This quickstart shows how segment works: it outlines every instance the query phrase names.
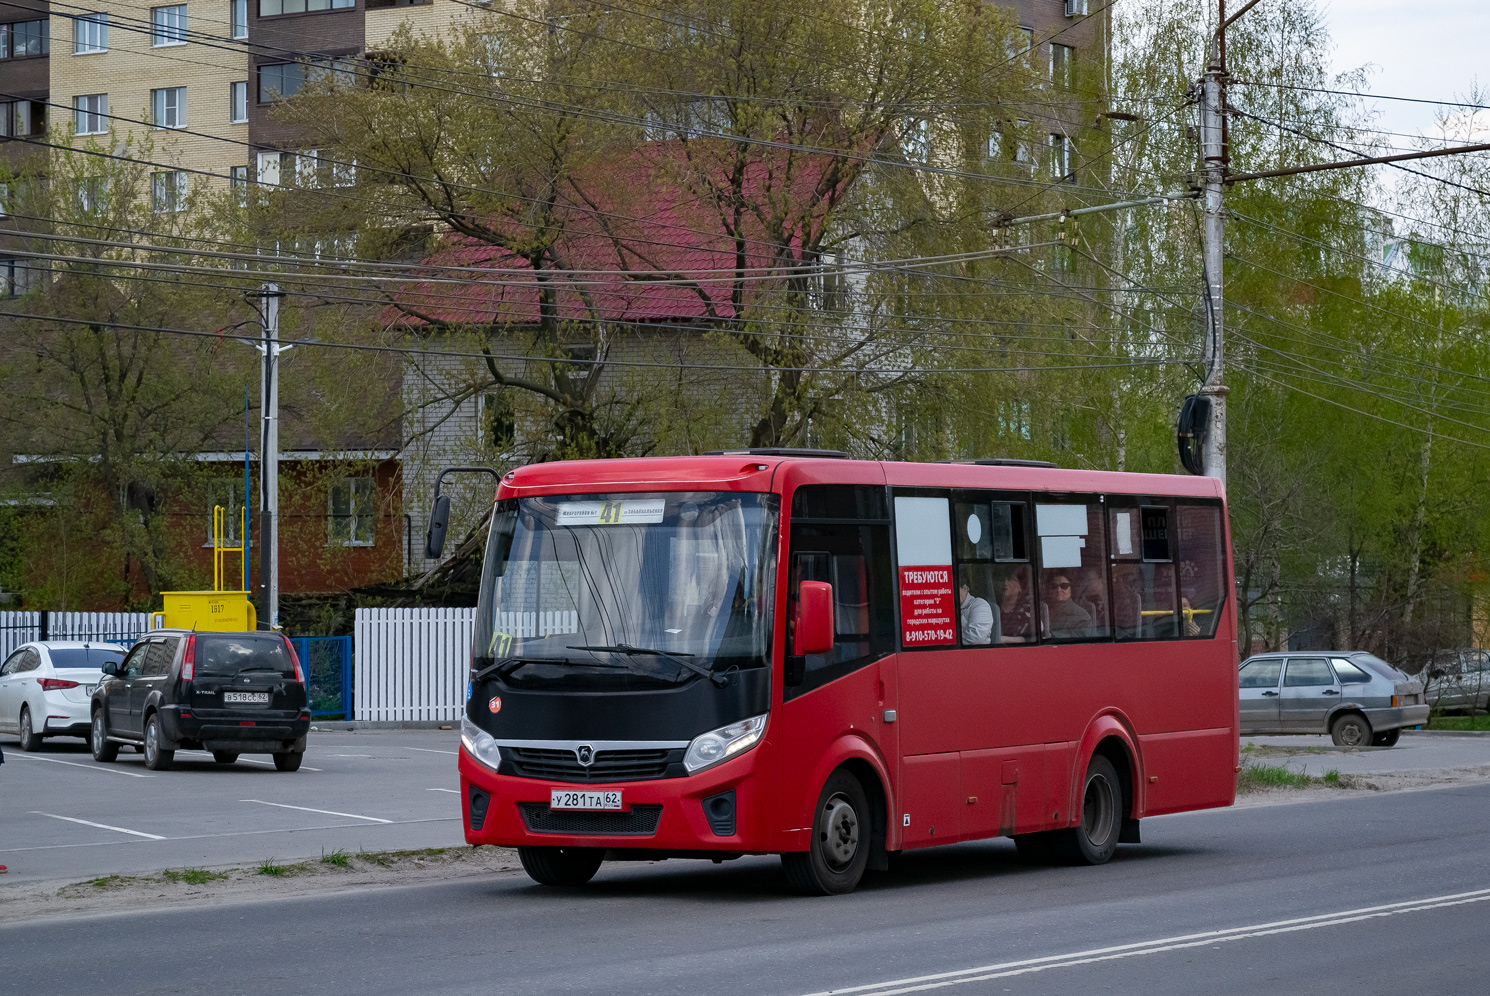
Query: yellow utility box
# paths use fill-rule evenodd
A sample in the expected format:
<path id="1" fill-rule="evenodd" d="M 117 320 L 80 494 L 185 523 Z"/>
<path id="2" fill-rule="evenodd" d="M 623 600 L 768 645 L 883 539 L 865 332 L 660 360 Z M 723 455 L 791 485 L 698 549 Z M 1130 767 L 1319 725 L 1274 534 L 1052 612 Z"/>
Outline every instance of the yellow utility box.
<path id="1" fill-rule="evenodd" d="M 248 591 L 200 591 L 162 592 L 164 611 L 151 614 L 151 628 L 175 628 L 208 631 L 227 631 L 242 632 L 255 630 L 257 626 L 255 609 L 248 598 Z"/>

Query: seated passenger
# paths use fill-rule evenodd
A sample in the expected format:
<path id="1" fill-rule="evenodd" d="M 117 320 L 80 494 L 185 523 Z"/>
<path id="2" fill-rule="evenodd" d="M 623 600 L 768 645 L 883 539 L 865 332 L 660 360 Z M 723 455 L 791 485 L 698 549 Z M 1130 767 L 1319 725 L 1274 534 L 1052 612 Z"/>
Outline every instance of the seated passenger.
<path id="1" fill-rule="evenodd" d="M 972 594 L 965 571 L 961 578 L 959 590 L 962 644 L 967 645 L 986 645 L 995 642 L 995 635 L 999 630 L 998 609 L 990 605 L 988 601 Z"/>
<path id="2" fill-rule="evenodd" d="M 1001 642 L 1010 643 L 1030 642 L 1033 638 L 1031 601 L 1021 570 L 1011 574 L 1004 579 L 1000 602 L 1001 624 Z"/>
<path id="3" fill-rule="evenodd" d="M 1089 635 L 1092 627 L 1092 619 L 1089 613 L 1072 600 L 1072 584 L 1068 573 L 1054 572 L 1047 581 L 1046 607 L 1048 612 L 1048 633 L 1054 639 L 1073 639 Z"/>

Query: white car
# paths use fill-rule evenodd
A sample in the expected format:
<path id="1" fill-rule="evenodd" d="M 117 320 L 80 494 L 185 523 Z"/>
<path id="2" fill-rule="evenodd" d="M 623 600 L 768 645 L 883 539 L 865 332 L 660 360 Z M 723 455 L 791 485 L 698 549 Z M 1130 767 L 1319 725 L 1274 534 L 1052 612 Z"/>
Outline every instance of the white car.
<path id="1" fill-rule="evenodd" d="M 46 736 L 90 737 L 90 710 L 91 694 L 101 679 L 103 664 L 108 661 L 120 662 L 127 648 L 105 642 L 50 641 L 25 643 L 8 656 L 0 666 L 0 731 L 19 735 L 21 750 L 39 751 Z"/>

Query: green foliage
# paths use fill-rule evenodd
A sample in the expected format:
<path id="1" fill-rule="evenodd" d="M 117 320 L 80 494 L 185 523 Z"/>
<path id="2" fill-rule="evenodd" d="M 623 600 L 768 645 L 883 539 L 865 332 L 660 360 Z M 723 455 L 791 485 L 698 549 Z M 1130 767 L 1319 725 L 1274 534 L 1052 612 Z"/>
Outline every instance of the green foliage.
<path id="1" fill-rule="evenodd" d="M 1268 765 L 1249 762 L 1244 764 L 1237 778 L 1237 794 L 1246 794 L 1275 789 L 1286 788 L 1299 789 L 1324 786 L 1339 788 L 1349 787 L 1337 769 L 1331 769 L 1322 776 L 1313 776 L 1278 765 Z"/>
<path id="2" fill-rule="evenodd" d="M 344 849 L 338 849 L 328 854 L 323 851 L 320 860 L 322 864 L 338 867 L 348 867 L 350 864 L 350 857 Z"/>
<path id="3" fill-rule="evenodd" d="M 228 872 L 216 871 L 200 868 L 188 868 L 180 870 L 166 870 L 161 873 L 161 877 L 166 881 L 174 883 L 182 883 L 190 885 L 203 885 L 214 881 L 227 879 L 231 876 Z"/>

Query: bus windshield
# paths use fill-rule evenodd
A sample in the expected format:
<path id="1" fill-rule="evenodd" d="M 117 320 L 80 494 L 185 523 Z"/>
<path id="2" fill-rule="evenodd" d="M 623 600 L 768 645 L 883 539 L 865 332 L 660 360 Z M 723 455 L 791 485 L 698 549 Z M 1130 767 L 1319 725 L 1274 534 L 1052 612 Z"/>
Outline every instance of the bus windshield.
<path id="1" fill-rule="evenodd" d="M 646 494 L 552 496 L 503 500 L 494 511 L 483 568 L 473 654 L 475 669 L 493 668 L 506 684 L 521 688 L 587 691 L 662 688 L 711 677 L 718 683 L 734 670 L 769 666 L 778 504 L 776 496 L 752 493 L 673 492 Z"/>

